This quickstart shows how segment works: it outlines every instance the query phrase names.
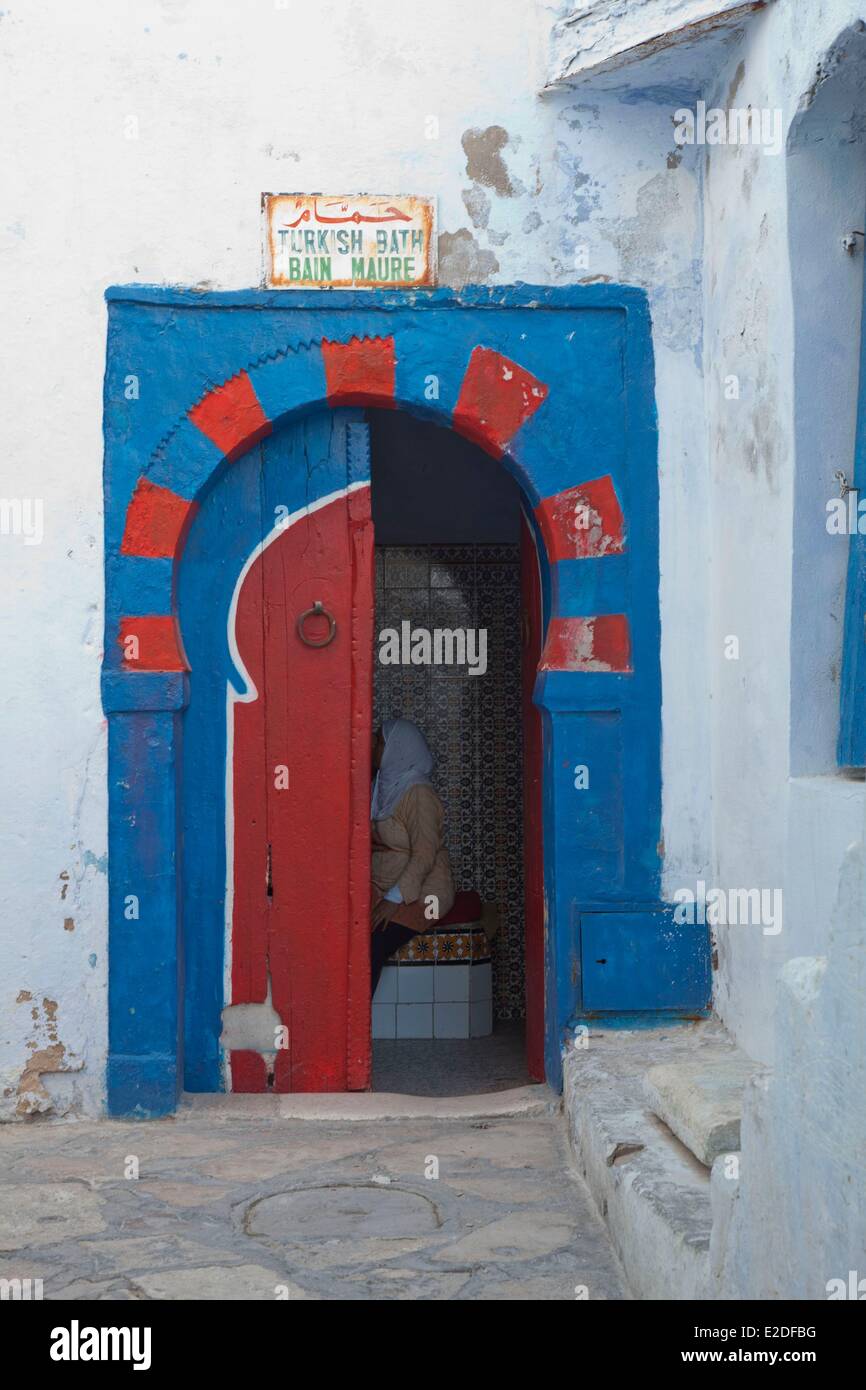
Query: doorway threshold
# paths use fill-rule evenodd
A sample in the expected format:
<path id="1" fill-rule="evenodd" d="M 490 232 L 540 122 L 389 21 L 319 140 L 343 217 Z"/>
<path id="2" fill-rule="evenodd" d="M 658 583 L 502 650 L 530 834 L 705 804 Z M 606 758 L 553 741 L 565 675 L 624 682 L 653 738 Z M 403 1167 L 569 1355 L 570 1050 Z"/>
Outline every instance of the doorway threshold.
<path id="1" fill-rule="evenodd" d="M 176 1121 L 206 1115 L 215 1122 L 269 1118 L 339 1123 L 422 1119 L 465 1120 L 502 1118 L 550 1113 L 560 1108 L 561 1098 L 545 1084 L 531 1084 L 507 1090 L 476 1095 L 442 1096 L 417 1096 L 384 1092 L 266 1094 L 184 1094 L 176 1112 Z"/>

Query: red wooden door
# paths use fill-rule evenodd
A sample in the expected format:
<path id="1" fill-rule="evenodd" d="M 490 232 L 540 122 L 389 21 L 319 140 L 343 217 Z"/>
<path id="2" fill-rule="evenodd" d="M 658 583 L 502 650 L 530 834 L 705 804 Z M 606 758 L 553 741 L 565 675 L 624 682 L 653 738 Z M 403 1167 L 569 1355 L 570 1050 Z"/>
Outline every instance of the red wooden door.
<path id="1" fill-rule="evenodd" d="M 252 559 L 240 584 L 234 616 L 235 649 L 248 678 L 248 694 L 235 703 L 231 747 L 234 854 L 230 980 L 232 1004 L 270 1002 L 280 1029 L 276 1051 L 231 1051 L 231 1083 L 233 1091 L 341 1091 L 370 1087 L 369 912 L 369 809 L 374 593 L 369 473 L 354 479 L 347 465 L 346 486 L 283 518 Z M 364 424 L 350 423 L 345 429 L 366 432 Z"/>
<path id="2" fill-rule="evenodd" d="M 542 621 L 542 598 L 538 554 L 530 525 L 523 514 L 521 520 L 521 597 L 523 750 L 524 770 L 523 809 L 526 1012 L 527 1068 L 534 1081 L 544 1081 L 544 908 L 542 802 L 542 717 L 532 699 L 543 642 Z"/>

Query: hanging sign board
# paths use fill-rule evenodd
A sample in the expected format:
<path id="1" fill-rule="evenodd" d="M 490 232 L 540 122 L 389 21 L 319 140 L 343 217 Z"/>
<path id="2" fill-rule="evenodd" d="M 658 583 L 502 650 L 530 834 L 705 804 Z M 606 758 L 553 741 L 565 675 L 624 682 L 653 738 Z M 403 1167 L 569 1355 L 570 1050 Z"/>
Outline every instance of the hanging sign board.
<path id="1" fill-rule="evenodd" d="M 434 227 L 435 219 L 434 198 L 397 195 L 343 195 L 266 193 L 262 195 L 266 285 L 283 289 L 333 288 L 408 288 L 431 287 L 436 283 Z"/>

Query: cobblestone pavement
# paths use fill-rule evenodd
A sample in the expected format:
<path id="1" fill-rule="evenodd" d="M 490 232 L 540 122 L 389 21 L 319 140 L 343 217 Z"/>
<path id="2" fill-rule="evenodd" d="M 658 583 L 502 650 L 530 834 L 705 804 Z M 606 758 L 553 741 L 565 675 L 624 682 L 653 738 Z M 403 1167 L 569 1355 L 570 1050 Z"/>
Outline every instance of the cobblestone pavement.
<path id="1" fill-rule="evenodd" d="M 226 1118 L 192 1111 L 173 1119 L 140 1124 L 105 1122 L 11 1125 L 0 1131 L 0 1279 L 42 1279 L 45 1299 L 265 1299 L 535 1300 L 618 1299 L 627 1297 L 608 1239 L 581 1181 L 571 1173 L 562 1117 L 556 1112 L 495 1119 L 327 1122 L 266 1117 Z"/>

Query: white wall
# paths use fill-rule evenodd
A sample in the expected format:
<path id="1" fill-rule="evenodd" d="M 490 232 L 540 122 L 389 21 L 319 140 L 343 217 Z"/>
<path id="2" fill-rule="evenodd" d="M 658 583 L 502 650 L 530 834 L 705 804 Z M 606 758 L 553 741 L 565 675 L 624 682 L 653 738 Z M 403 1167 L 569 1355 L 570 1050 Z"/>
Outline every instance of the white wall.
<path id="1" fill-rule="evenodd" d="M 866 892 L 863 823 L 859 837 L 843 855 L 835 900 L 821 905 L 822 949 L 789 959 L 780 973 L 773 998 L 776 1040 L 776 1067 L 771 1073 L 759 1074 L 747 1088 L 742 1119 L 740 1178 L 732 1182 L 726 1172 L 725 1156 L 717 1160 L 712 1173 L 713 1224 L 711 1258 L 715 1296 L 724 1299 L 792 1299 L 863 1298 L 856 1285 L 864 1278 L 864 1235 L 866 1228 L 866 1044 L 863 1027 L 863 1002 L 866 995 Z"/>
<path id="2" fill-rule="evenodd" d="M 847 541 L 826 535 L 826 500 L 838 492 L 834 468 L 851 475 L 864 253 L 849 258 L 840 246 L 843 232 L 863 224 L 862 82 L 847 78 L 831 95 L 837 38 L 866 6 L 841 0 L 813 8 L 780 0 L 753 20 L 707 96 L 707 104 L 779 108 L 790 149 L 775 156 L 743 146 L 707 149 L 705 220 L 705 359 L 711 481 L 714 882 L 723 887 L 777 887 L 783 889 L 783 930 L 772 937 L 756 926 L 718 929 L 717 1008 L 745 1050 L 762 1061 L 774 1060 L 774 1014 L 778 972 L 791 956 L 824 949 L 844 851 L 860 833 L 864 787 L 834 770 Z M 725 399 L 724 380 L 732 372 L 740 379 L 740 400 Z M 725 660 L 723 643 L 729 634 L 739 637 L 740 660 Z M 858 35 L 848 36 L 845 61 L 853 66 Z"/>
<path id="3" fill-rule="evenodd" d="M 856 425 L 863 295 L 864 244 L 861 236 L 849 255 L 842 248 L 843 236 L 866 226 L 866 33 L 848 30 L 835 42 L 833 53 L 845 52 L 793 118 L 788 139 L 787 172 L 788 232 L 794 323 L 794 481 L 792 621 L 791 770 L 795 777 L 836 772 L 843 616 L 849 545 L 846 537 L 827 532 L 826 500 L 840 496 L 834 474 L 839 470 L 851 481 Z"/>

